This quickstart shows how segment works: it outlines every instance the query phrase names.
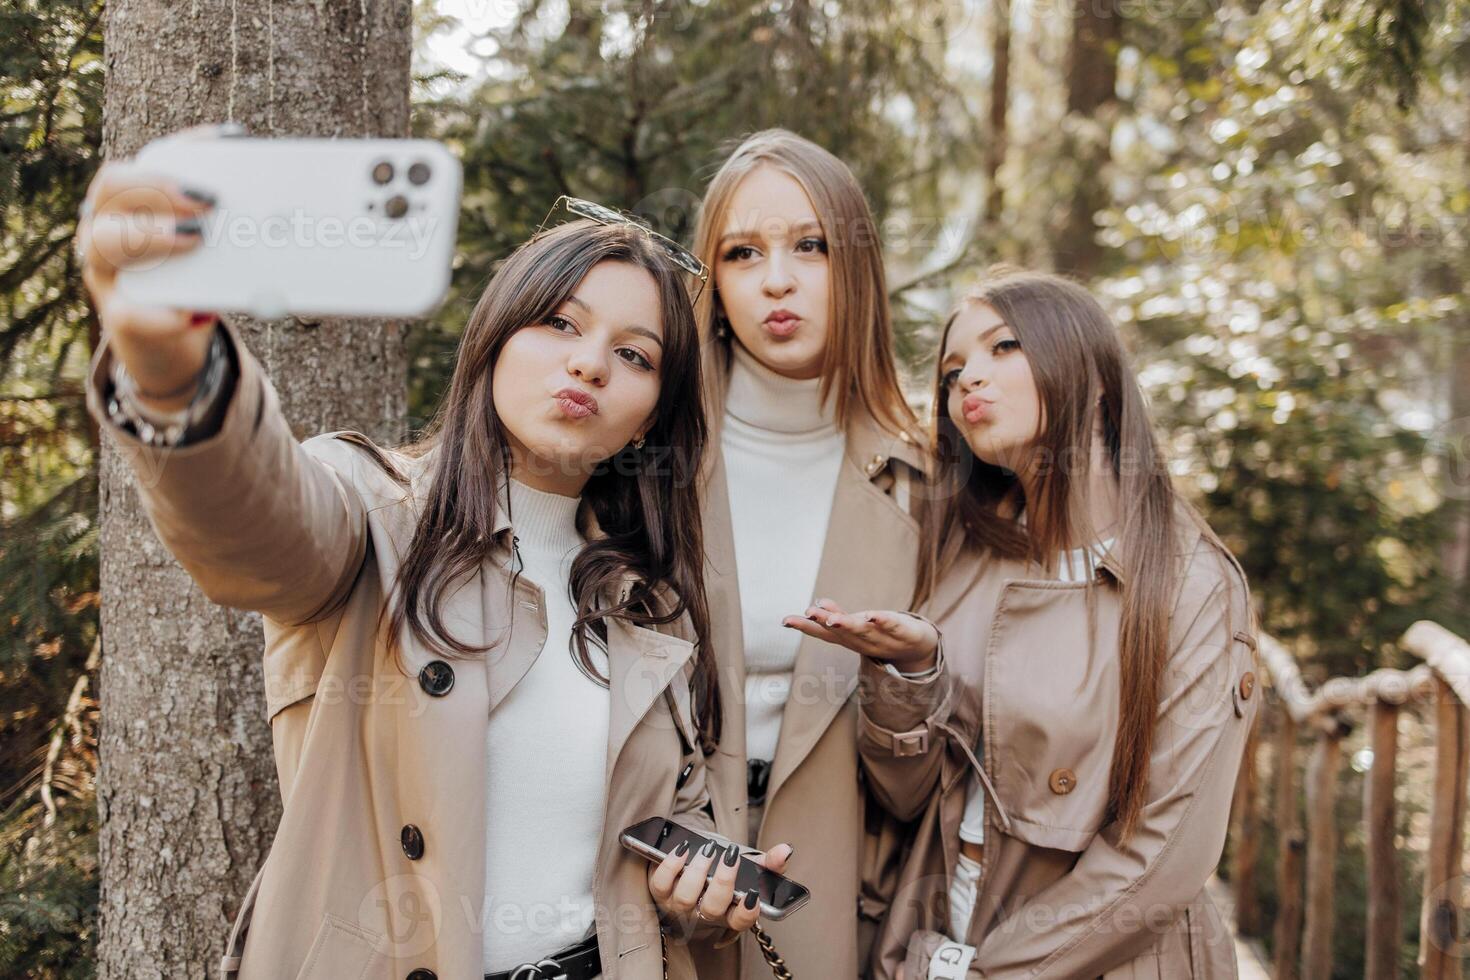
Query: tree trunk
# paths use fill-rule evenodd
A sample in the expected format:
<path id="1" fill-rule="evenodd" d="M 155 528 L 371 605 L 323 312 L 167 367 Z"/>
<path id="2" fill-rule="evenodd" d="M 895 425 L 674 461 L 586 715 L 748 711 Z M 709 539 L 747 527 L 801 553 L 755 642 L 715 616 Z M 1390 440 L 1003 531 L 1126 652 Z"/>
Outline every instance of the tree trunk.
<path id="1" fill-rule="evenodd" d="M 1110 141 L 1117 108 L 1116 83 L 1116 63 L 1124 22 L 1121 10 L 1101 0 L 1075 0 L 1073 13 L 1075 23 L 1067 75 L 1067 107 L 1076 181 L 1057 255 L 1058 268 L 1086 279 L 1098 273 L 1104 252 L 1096 237 L 1098 228 L 1093 214 L 1107 205 L 1109 198 L 1103 172 L 1110 158 Z"/>
<path id="2" fill-rule="evenodd" d="M 1449 371 L 1449 421 L 1442 430 L 1444 434 L 1440 478 L 1445 499 L 1443 506 L 1444 531 L 1440 555 L 1443 574 L 1454 593 L 1461 594 L 1470 580 L 1470 323 L 1457 322 L 1452 329 Z M 1458 287 L 1452 274 L 1444 277 Z"/>
<path id="3" fill-rule="evenodd" d="M 1447 506 L 1447 531 L 1441 557 L 1443 573 L 1456 594 L 1461 594 L 1470 582 L 1470 324 L 1462 313 L 1453 333 L 1450 384 L 1451 413 L 1445 459 L 1446 472 L 1444 476 L 1446 496 L 1454 502 Z M 1470 134 L 1464 142 L 1464 164 L 1470 169 Z M 1463 284 L 1456 275 L 1451 292 L 1463 291 Z"/>
<path id="4" fill-rule="evenodd" d="M 213 976 L 238 904 L 267 851 L 282 810 L 264 707 L 260 618 L 210 604 L 158 542 L 140 509 L 127 465 L 107 447 L 101 460 L 101 570 L 103 643 L 99 780 L 101 920 L 97 957 L 99 977 Z M 234 119 L 256 136 L 408 136 L 411 42 L 411 0 L 325 0 L 303 5 L 257 0 L 202 0 L 182 5 L 156 0 L 117 0 L 108 4 L 103 147 L 108 159 L 131 155 L 150 139 L 188 125 Z M 254 322 L 232 318 L 269 372 L 298 437 L 336 428 L 357 428 L 379 439 L 396 436 L 406 407 L 402 324 L 378 321 Z"/>
<path id="5" fill-rule="evenodd" d="M 1004 204 L 1004 192 L 998 178 L 1007 150 L 1008 130 L 1007 117 L 1009 98 L 1010 54 L 1012 31 L 1012 10 L 1010 0 L 997 0 L 992 6 L 992 76 L 990 88 L 989 140 L 985 153 L 985 167 L 988 183 L 988 189 L 985 213 L 987 222 L 994 226 L 1000 222 Z"/>

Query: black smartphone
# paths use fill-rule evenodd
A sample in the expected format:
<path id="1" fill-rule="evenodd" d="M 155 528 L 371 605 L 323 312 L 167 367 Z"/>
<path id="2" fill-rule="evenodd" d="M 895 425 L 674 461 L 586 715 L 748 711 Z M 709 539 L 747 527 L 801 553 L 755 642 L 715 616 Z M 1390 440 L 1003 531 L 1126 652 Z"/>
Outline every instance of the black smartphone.
<path id="1" fill-rule="evenodd" d="M 735 886 L 735 897 L 742 900 L 753 888 L 758 895 L 761 913 L 768 919 L 780 920 L 807 902 L 811 894 L 806 887 L 779 874 L 764 868 L 749 858 L 742 856 L 739 861 Z M 626 828 L 619 838 L 625 847 L 654 863 L 660 862 L 683 842 L 689 842 L 691 854 L 709 843 L 709 838 L 662 817 L 655 817 Z M 718 861 L 711 864 L 708 874 L 712 878 L 718 867 Z"/>

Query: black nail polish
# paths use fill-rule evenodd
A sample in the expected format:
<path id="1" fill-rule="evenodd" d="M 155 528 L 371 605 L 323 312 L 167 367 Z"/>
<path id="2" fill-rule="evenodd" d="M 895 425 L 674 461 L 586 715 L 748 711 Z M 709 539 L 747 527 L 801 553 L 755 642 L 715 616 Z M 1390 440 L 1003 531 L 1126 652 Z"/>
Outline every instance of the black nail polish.
<path id="1" fill-rule="evenodd" d="M 688 840 L 683 840 L 672 853 L 677 857 L 682 857 L 688 853 L 690 849 L 690 844 Z"/>
<path id="2" fill-rule="evenodd" d="M 712 857 L 719 851 L 719 846 L 717 842 L 713 841 L 709 841 L 701 850 L 701 855 L 708 857 Z"/>
<path id="3" fill-rule="evenodd" d="M 175 223 L 175 233 L 182 235 L 198 235 L 202 234 L 202 227 L 196 219 L 184 219 Z"/>
<path id="4" fill-rule="evenodd" d="M 759 900 L 756 890 L 750 890 L 745 897 L 743 903 L 745 909 L 750 910 L 756 908 Z"/>
<path id="5" fill-rule="evenodd" d="M 732 844 L 726 849 L 724 857 L 724 863 L 728 866 L 733 866 L 738 862 L 740 852 L 738 845 Z"/>
<path id="6" fill-rule="evenodd" d="M 217 202 L 217 198 L 212 194 L 202 190 L 190 187 L 180 187 L 181 193 L 186 197 L 198 203 L 212 208 Z"/>

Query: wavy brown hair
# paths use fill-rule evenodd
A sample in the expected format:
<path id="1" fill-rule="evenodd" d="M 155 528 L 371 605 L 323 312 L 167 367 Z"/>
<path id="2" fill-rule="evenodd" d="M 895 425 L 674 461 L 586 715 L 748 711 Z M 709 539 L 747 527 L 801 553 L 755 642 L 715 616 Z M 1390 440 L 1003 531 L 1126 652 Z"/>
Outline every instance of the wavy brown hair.
<path id="1" fill-rule="evenodd" d="M 818 394 L 824 402 L 836 386 L 835 413 L 838 424 L 845 427 L 855 410 L 862 410 L 893 434 L 919 435 L 919 425 L 903 394 L 893 357 L 894 337 L 879 234 L 863 191 L 848 166 L 824 148 L 785 129 L 770 129 L 750 135 L 736 146 L 713 176 L 703 199 L 694 235 L 694 252 L 711 271 L 717 267 L 719 242 L 731 200 L 742 179 L 761 165 L 772 165 L 796 180 L 810 199 L 827 242 L 830 267 L 828 312 L 830 328 Z M 696 318 L 706 342 L 724 346 L 722 364 L 728 368 L 733 332 L 722 341 L 717 334 L 725 315 L 712 272 L 711 287 L 702 294 L 696 307 Z"/>
<path id="2" fill-rule="evenodd" d="M 708 434 L 701 404 L 699 340 L 683 275 L 644 231 L 632 225 L 603 225 L 584 220 L 556 226 L 533 237 L 506 259 L 485 288 L 465 326 L 448 390 L 424 437 L 402 450 L 411 457 L 437 450 L 427 500 L 400 570 L 389 635 L 396 638 L 405 626 L 425 646 L 446 657 L 475 657 L 503 640 L 481 645 L 453 636 L 442 621 L 442 600 L 451 587 L 474 575 L 486 558 L 509 563 L 514 551 L 491 536 L 496 522 L 497 492 L 510 471 L 510 446 L 492 396 L 492 368 L 512 333 L 543 322 L 564 303 L 596 264 L 609 261 L 629 263 L 650 272 L 659 290 L 663 334 L 659 397 L 643 449 L 625 446 L 597 467 L 581 493 L 605 536 L 588 542 L 573 559 L 568 590 L 577 615 L 569 647 L 583 672 L 606 684 L 593 665 L 588 644 L 606 647 L 607 620 L 615 617 L 640 626 L 670 623 L 688 614 L 697 646 L 690 685 L 702 747 L 712 752 L 721 731 L 716 672 L 708 647 L 709 619 L 703 581 L 703 549 L 697 477 Z M 631 572 L 638 582 L 625 600 L 618 604 L 617 586 Z"/>
<path id="3" fill-rule="evenodd" d="M 1121 517 L 1114 550 L 1124 571 L 1120 633 L 1120 710 L 1109 787 L 1109 810 L 1126 840 L 1135 828 L 1145 800 L 1162 678 L 1169 653 L 1169 618 L 1177 575 L 1178 522 L 1184 514 L 1239 572 L 1238 563 L 1200 515 L 1176 494 L 1140 389 L 1115 326 L 1099 302 L 1080 284 L 1056 275 L 996 267 L 945 322 L 934 377 L 934 416 L 930 445 L 935 457 L 930 484 L 920 504 L 921 526 L 920 564 L 914 608 L 930 596 L 947 567 L 966 549 L 1034 562 L 1051 571 L 1062 551 L 1096 538 L 1086 499 L 1095 423 L 1100 423 L 1105 458 L 1119 482 Z M 958 313 L 975 304 L 987 305 L 1011 328 L 1031 369 L 1042 409 L 1041 426 L 1023 464 L 1034 467 L 1034 499 L 1025 499 L 1017 473 L 976 458 L 949 414 L 941 357 Z"/>

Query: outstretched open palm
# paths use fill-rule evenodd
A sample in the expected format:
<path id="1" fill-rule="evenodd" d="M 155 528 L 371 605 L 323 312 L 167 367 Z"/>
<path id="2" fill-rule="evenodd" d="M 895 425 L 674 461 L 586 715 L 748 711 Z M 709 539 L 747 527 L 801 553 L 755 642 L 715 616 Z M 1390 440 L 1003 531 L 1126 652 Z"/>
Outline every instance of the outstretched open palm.
<path id="1" fill-rule="evenodd" d="M 868 610 L 849 613 L 831 599 L 819 599 L 802 614 L 784 617 L 783 625 L 814 637 L 843 646 L 863 656 L 891 663 L 900 671 L 915 672 L 930 668 L 935 664 L 940 641 L 940 634 L 933 624 L 922 618 L 908 613 L 890 610 Z"/>

